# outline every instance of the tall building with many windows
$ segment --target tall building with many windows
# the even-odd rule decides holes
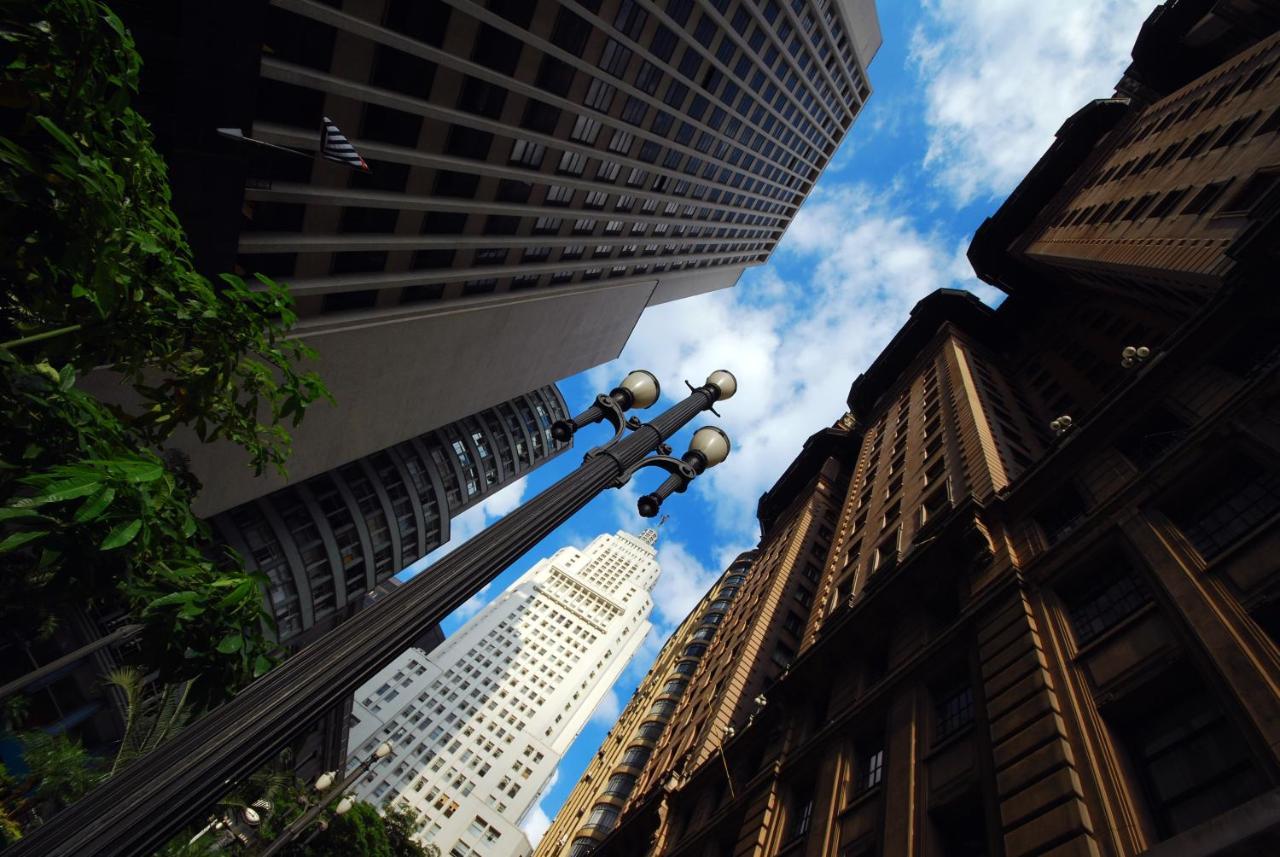
[[[595,850],[639,799],[715,758],[727,735],[758,712],[760,695],[777,681],[800,650],[822,578],[822,564],[830,548],[841,500],[847,488],[851,461],[849,424],[818,432],[758,505],[761,539],[756,548],[738,556],[671,637],[539,844],[537,857],[583,857]]]
[[[175,175],[175,204],[208,271],[262,272],[289,284],[301,319],[297,330],[321,355],[320,371],[337,398],[341,420],[310,419],[297,429],[292,473],[305,478],[616,357],[646,306],[732,286],[747,267],[764,263],[871,94],[866,69],[882,40],[873,0],[271,0],[233,0],[216,11],[196,0],[166,6],[121,0],[149,65],[142,83]],[[221,138],[215,128],[236,127],[257,140],[315,153],[322,116],[337,124],[369,163],[369,173]],[[261,493],[231,447],[191,450],[197,474],[215,474],[235,504]]]
[[[243,556],[247,568],[264,573],[271,583],[267,595],[280,642],[296,648],[351,615],[376,587],[449,540],[451,519],[563,452],[572,444],[554,441],[549,428],[556,420],[570,416],[556,385],[550,385],[232,508],[211,518],[215,536]]]
[[[1280,853],[1280,585],[1274,558],[1280,550],[1280,306],[1273,296],[1280,220],[1275,112],[1280,40],[1274,7],[1228,0],[1171,0],[1152,13],[1116,97],[1095,102],[1068,120],[1049,151],[977,235],[969,252],[977,273],[1009,294],[996,311],[963,292],[943,290],[928,296],[850,391],[848,435],[833,448],[850,469],[808,597],[771,617],[739,595],[717,627],[761,622],[750,641],[795,628],[794,648],[707,650],[690,673],[691,688],[621,795],[603,795],[595,768],[578,785],[542,852],[600,857],[945,857],[979,855],[1014,857],[1221,857]],[[729,689],[736,675],[763,683],[763,692],[705,739],[697,726],[718,709],[698,706],[696,684]],[[803,586],[807,557],[800,550],[781,557],[780,576]],[[596,803],[613,803],[616,814],[585,823],[576,813]],[[742,592],[776,536],[766,530]],[[655,694],[661,678],[650,676],[638,695]]]
[[[532,851],[518,824],[533,807],[567,749],[648,634],[652,591],[660,572],[654,548],[658,533],[650,529],[638,536],[623,532],[598,536],[584,549],[564,548],[535,565],[429,655],[412,648],[357,691],[350,742],[352,756],[359,759],[383,740],[396,746],[396,759],[362,779],[355,789],[361,797],[380,804],[403,799],[422,814],[427,825],[421,837],[453,857],[480,855],[523,857]]]

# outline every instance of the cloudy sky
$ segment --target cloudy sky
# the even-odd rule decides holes
[[[735,288],[647,310],[619,360],[560,382],[571,409],[587,405],[596,392],[609,390],[630,368],[648,368],[662,380],[666,404],[716,368],[728,368],[739,378],[739,395],[719,408],[734,445],[729,461],[665,504],[671,516],[658,543],[662,575],[655,594],[654,633],[578,739],[524,827],[536,841],[577,779],[667,634],[737,552],[753,546],[758,536],[754,504],[799,450],[804,438],[842,416],[849,385],[898,329],[917,300],[939,287],[967,288],[993,304],[999,296],[975,279],[964,254],[973,233],[1042,153],[1065,118],[1091,98],[1110,96],[1153,0],[880,0],[884,44],[868,71],[875,92],[767,265],[746,272]],[[642,529],[633,490],[599,498],[445,622],[449,633],[539,558],[565,545],[583,546],[599,532]],[[453,547],[568,472],[582,457],[576,449],[455,520]],[[579,437],[582,449],[607,438],[606,429],[594,426]],[[697,422],[671,443],[679,453]]]

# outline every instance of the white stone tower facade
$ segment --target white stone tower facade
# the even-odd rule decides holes
[[[444,857],[523,857],[533,851],[519,824],[536,803],[562,757],[648,633],[652,591],[660,572],[655,553],[656,531],[648,530],[638,536],[623,532],[598,536],[585,549],[565,548],[540,561],[429,655],[411,648],[357,691],[350,738],[352,768],[385,739],[396,747],[392,761],[377,766],[354,788],[359,797],[380,804],[403,798],[421,813],[427,823],[422,838],[439,846]]]

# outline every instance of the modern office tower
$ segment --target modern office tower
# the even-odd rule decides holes
[[[249,569],[263,572],[271,582],[267,595],[281,642],[296,647],[348,617],[374,588],[450,539],[450,519],[566,450],[570,444],[553,440],[549,428],[555,420],[570,416],[556,386],[550,385],[220,513],[211,519],[216,537],[239,552]]]
[[[638,2],[631,0],[370,0],[237,2],[213,16],[205,4],[188,0],[162,15],[145,3],[126,2],[126,16],[155,71],[143,88],[157,103],[164,140],[172,139],[176,205],[209,271],[263,272],[289,284],[298,302],[300,334],[321,353],[319,369],[337,398],[341,420],[311,418],[296,430],[293,477],[310,476],[618,356],[644,307],[732,286],[747,267],[764,263],[871,93],[866,70],[881,41],[873,0]],[[256,140],[315,152],[322,116],[334,121],[369,163],[369,172],[220,138],[214,128],[237,127]],[[197,475],[216,474],[237,503],[261,494],[234,448],[189,449]],[[199,76],[189,84],[209,99],[181,98],[176,81]],[[190,73],[188,57],[199,57],[198,76]]]
[[[356,793],[380,805],[401,798],[422,814],[427,827],[421,837],[454,857],[476,854],[525,856],[532,850],[518,825],[552,776],[558,762],[649,632],[650,593],[660,572],[655,553],[656,531],[648,530],[638,536],[623,532],[598,536],[584,549],[564,548],[535,565],[429,655],[412,648],[357,691],[350,745],[353,757],[362,757],[382,740],[397,747],[395,760],[358,782]]]
[[[737,557],[669,641],[536,849],[539,857],[582,856],[592,851],[635,803],[674,776],[678,778],[715,756],[731,725],[740,727],[762,707],[757,697],[782,674],[801,648],[848,480],[853,448],[848,424],[816,433],[774,487],[762,497],[757,511],[763,535],[757,548]]]
[[[951,855],[1260,855],[1280,852],[1280,580],[1273,557],[1280,551],[1280,309],[1266,261],[1280,246],[1280,193],[1263,166],[1280,150],[1253,91],[1275,85],[1277,36],[1252,32],[1263,7],[1182,0],[1162,6],[1145,28],[1120,92],[1144,82],[1151,101],[1093,105],[1066,123],[1053,147],[978,235],[970,251],[978,274],[1010,294],[997,311],[953,290],[931,294],[849,392],[852,470],[796,658],[698,761],[652,754],[611,831],[594,843],[594,856],[745,855],[944,857]],[[1183,210],[1203,189],[1188,191],[1176,205],[1068,240],[1054,224],[1096,189],[1098,176],[1129,182],[1132,138],[1200,109],[1213,132],[1172,173],[1149,162],[1129,194],[1166,199],[1169,184],[1235,179],[1203,209]],[[1158,69],[1178,44],[1217,63],[1160,95]],[[733,655],[706,653],[696,671],[729,668]],[[729,607],[722,625],[751,620],[742,601]],[[1124,113],[1106,129],[1093,123],[1117,108]],[[581,829],[559,817],[553,830]]]

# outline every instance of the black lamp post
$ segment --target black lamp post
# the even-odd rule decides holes
[[[338,784],[338,788],[330,790],[334,783],[334,773],[323,773],[314,786],[322,794],[322,798],[291,823],[258,857],[272,857],[294,842],[303,831],[332,803],[363,775],[377,762],[391,755],[393,748],[388,742],[382,742],[371,756],[345,776]],[[351,806],[350,800],[344,796],[337,809],[339,815],[344,814]]]
[[[590,451],[577,469],[415,577],[395,594],[360,612],[141,759],[137,761],[6,850],[6,857],[74,857],[150,855],[191,820],[204,812],[236,782],[255,771],[394,658],[605,489],[622,484],[655,449],[667,454],[665,441],[697,415],[737,392],[733,375],[721,369],[652,422],[622,421],[625,408],[650,405],[658,399],[657,381],[649,373],[632,373],[611,395],[598,397],[592,408],[558,428],[570,436],[580,427],[608,419],[617,430],[613,441]],[[692,477],[677,468],[681,484],[666,491],[682,490]],[[718,453],[703,453],[709,466]]]

